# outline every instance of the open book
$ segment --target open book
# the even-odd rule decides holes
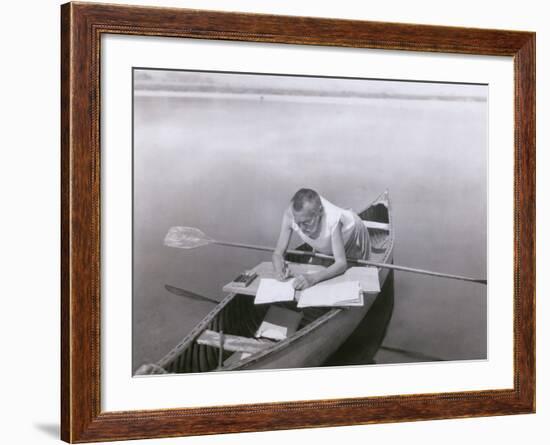
[[[363,306],[363,297],[360,281],[349,281],[331,282],[331,280],[323,282],[301,291],[296,291],[293,286],[293,279],[283,282],[272,279],[262,279],[259,286],[255,300],[255,304],[262,304],[276,302],[291,301],[295,299],[298,301],[298,307],[319,306]]]
[[[261,264],[254,269],[260,276],[246,289],[235,290],[226,286],[223,290],[255,295],[255,304],[264,304],[278,302],[298,301],[298,307],[317,306],[363,306],[363,293],[376,293],[380,291],[378,269],[374,267],[351,267],[343,274],[322,282],[303,291],[295,291],[292,278],[283,282],[274,278],[273,268],[271,264],[266,262]],[[311,273],[320,270],[321,266],[304,265],[291,263],[291,270],[296,275],[303,273]],[[303,269],[293,270],[293,266],[299,266]]]
[[[301,291],[298,298],[298,303],[297,307],[302,308],[312,306],[363,306],[363,297],[359,281],[345,281],[333,283],[328,280]]]
[[[330,284],[353,281],[359,281],[361,289],[364,292],[371,293],[380,292],[380,287],[378,269],[374,267],[351,267],[343,274],[320,283],[318,285]]]

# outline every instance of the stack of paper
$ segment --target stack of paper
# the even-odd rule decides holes
[[[334,283],[328,281],[316,285],[301,291],[298,303],[298,307],[321,306],[363,306],[363,297],[359,281],[345,281]]]
[[[281,281],[269,278],[262,278],[259,285],[254,302],[256,304],[262,304],[285,301],[292,301],[295,296],[295,290],[292,284],[293,280]]]
[[[376,292],[380,292],[380,287],[378,269],[374,267],[350,267],[344,274],[323,282],[326,283],[338,283],[348,281],[360,281],[361,291],[371,293]]]

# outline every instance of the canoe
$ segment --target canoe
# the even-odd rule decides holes
[[[379,293],[365,294],[363,307],[331,308],[312,307],[302,309],[303,316],[295,333],[284,340],[255,339],[254,335],[265,316],[269,305],[254,305],[254,299],[248,295],[230,293],[207,314],[182,341],[155,364],[143,365],[135,374],[178,373],[193,373],[213,371],[221,371],[294,368],[320,366],[345,342],[366,315]],[[389,194],[386,190],[364,210],[358,214],[366,223],[371,240],[371,251],[370,260],[381,263],[393,263],[394,234]],[[384,287],[389,271],[385,268],[378,268],[380,288]],[[293,262],[305,262],[309,259],[303,256],[288,254],[286,260]],[[296,250],[310,250],[306,244],[299,246]]]

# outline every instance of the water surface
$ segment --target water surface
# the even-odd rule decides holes
[[[283,212],[292,194],[300,187],[314,188],[335,204],[360,211],[387,188],[391,195],[396,236],[394,255],[395,264],[477,277],[486,277],[486,86],[417,84],[398,82],[338,81],[262,76],[249,83],[240,76],[226,74],[170,73],[170,85],[163,87],[167,75],[135,71],[137,90],[134,101],[134,224],[133,367],[158,360],[175,345],[213,308],[209,303],[188,300],[165,291],[165,283],[220,299],[222,286],[244,270],[271,258],[267,253],[217,246],[186,250],[165,247],[162,241],[169,227],[176,225],[197,227],[216,239],[262,245],[275,245]],[[432,357],[445,360],[486,358],[486,288],[480,285],[396,271],[394,286],[394,310],[382,348],[376,356],[376,363],[409,362]],[[147,90],[147,81],[158,86]],[[188,88],[192,84],[207,88]]]

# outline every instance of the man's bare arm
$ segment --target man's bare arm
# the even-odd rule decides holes
[[[290,242],[292,231],[291,221],[287,211],[284,212],[279,237],[272,257],[272,261],[276,276],[280,280],[285,280],[291,275],[284,259],[284,256]]]
[[[332,245],[333,255],[335,259],[334,263],[327,268],[314,273],[306,274],[297,277],[294,283],[296,289],[300,290],[314,285],[322,281],[327,280],[343,273],[347,270],[347,262],[342,232],[342,227],[340,222],[332,233]]]

